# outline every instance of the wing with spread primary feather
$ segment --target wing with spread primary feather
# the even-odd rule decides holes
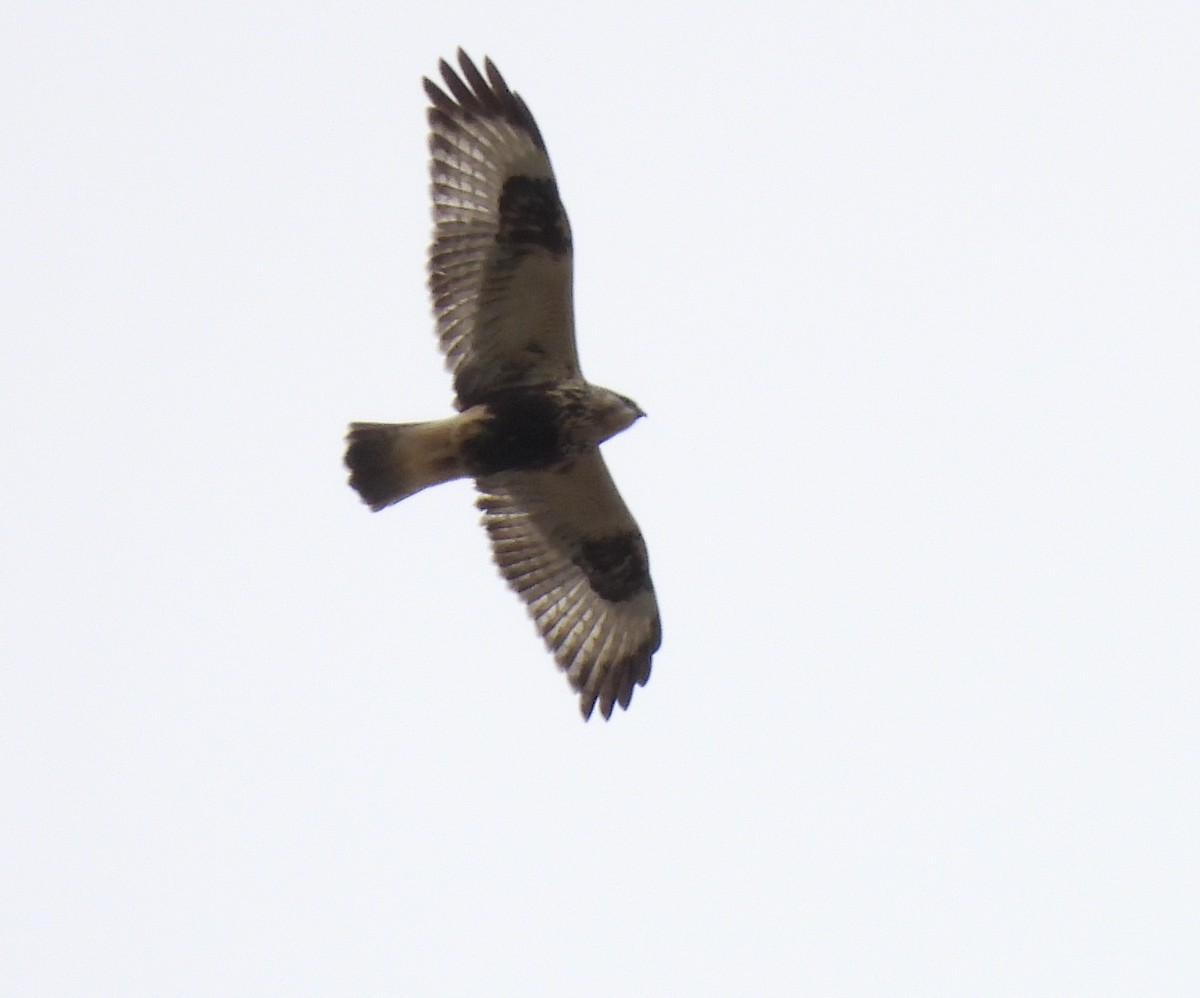
[[[541,134],[524,101],[510,89],[489,59],[482,73],[460,49],[460,75],[443,60],[440,65],[445,90],[426,78],[424,82],[429,101],[431,191],[435,226],[427,267],[441,346],[454,379],[459,407],[464,409],[500,388],[560,381],[581,376],[574,337],[571,233]]]
[[[564,469],[534,472],[509,472],[478,479],[479,501],[497,565],[514,590],[521,596],[549,648],[579,694],[581,710],[587,718],[598,701],[602,715],[609,718],[615,702],[628,707],[635,685],[644,685],[650,674],[652,656],[661,643],[661,626],[644,542],[599,453],[597,449],[583,454]]]

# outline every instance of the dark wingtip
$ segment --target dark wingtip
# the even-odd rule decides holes
[[[484,58],[482,72],[461,46],[455,55],[460,68],[456,70],[445,58],[439,59],[438,69],[444,83],[440,85],[423,76],[422,83],[432,106],[440,109],[454,119],[462,112],[472,115],[501,117],[526,131],[536,146],[545,154],[547,148],[530,111],[518,93],[511,90],[493,61],[489,57]]]
[[[590,719],[598,702],[601,715],[606,721],[610,720],[615,705],[619,704],[623,710],[628,710],[636,687],[645,686],[650,677],[652,663],[649,655],[636,671],[628,671],[620,685],[596,692],[581,692],[580,697],[580,709],[585,722]]]

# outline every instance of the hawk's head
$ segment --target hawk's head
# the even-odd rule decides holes
[[[585,406],[586,414],[583,422],[588,428],[588,435],[593,438],[591,442],[598,444],[626,429],[645,414],[637,404],[625,396],[604,388],[588,385]]]

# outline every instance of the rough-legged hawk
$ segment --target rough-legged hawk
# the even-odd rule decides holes
[[[440,343],[453,376],[458,414],[444,420],[409,424],[351,423],[345,459],[351,484],[375,511],[432,485],[467,476],[475,479],[484,521],[500,571],[524,601],[551,651],[579,694],[585,719],[597,703],[607,719],[615,703],[628,707],[635,685],[645,685],[662,634],[643,538],[607,470],[597,446],[644,415],[630,399],[587,383],[581,372],[574,337],[571,234],[543,139],[526,103],[510,89],[489,59],[482,73],[460,49],[461,75],[442,60],[439,66],[446,90],[427,79],[434,231],[427,268]]]

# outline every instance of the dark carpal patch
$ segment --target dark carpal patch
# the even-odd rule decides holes
[[[584,573],[592,587],[599,596],[612,602],[623,602],[650,588],[650,577],[643,543],[639,534],[632,532],[584,542],[574,562]]]
[[[571,250],[571,238],[568,223],[553,179],[518,175],[508,178],[500,192],[498,229],[496,239],[497,243],[518,246],[540,246],[558,257]]]
[[[478,435],[467,442],[464,448],[465,462],[473,478],[505,471],[545,469],[558,462],[564,455],[557,408],[554,398],[544,391],[536,389],[521,389],[502,393],[485,399],[491,417],[482,426]]]

